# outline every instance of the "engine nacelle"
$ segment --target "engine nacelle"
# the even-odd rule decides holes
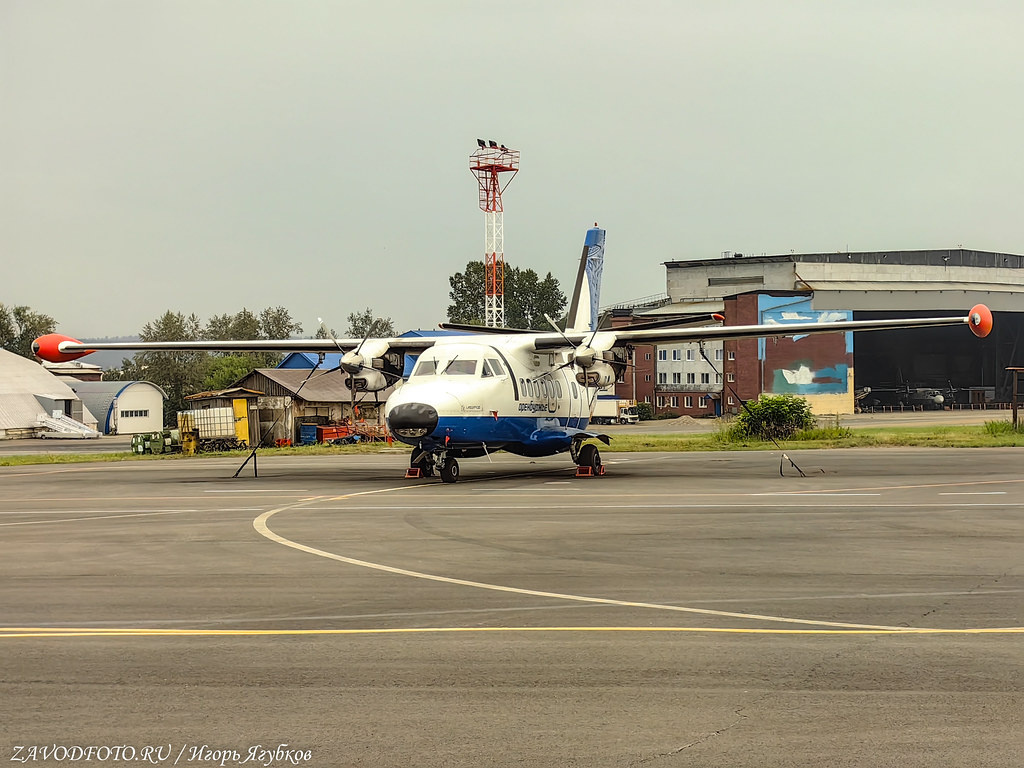
[[[595,362],[590,367],[577,371],[576,376],[576,381],[582,386],[594,388],[604,388],[610,386],[616,381],[617,377],[615,370],[611,364],[603,362]]]
[[[388,381],[386,376],[378,370],[370,369],[363,369],[361,372],[348,378],[345,380],[346,386],[355,391],[366,392],[374,392],[386,389],[388,385]]]

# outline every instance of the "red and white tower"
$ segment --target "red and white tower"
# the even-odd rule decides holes
[[[489,327],[501,327],[505,326],[504,297],[503,206],[502,193],[519,170],[519,151],[509,149],[492,140],[488,142],[478,138],[479,149],[470,156],[470,170],[478,180],[479,190],[479,205],[485,214],[485,325]],[[510,174],[506,180],[501,184],[501,174]]]

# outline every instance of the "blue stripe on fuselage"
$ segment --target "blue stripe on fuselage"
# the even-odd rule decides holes
[[[548,447],[554,453],[566,450],[571,443],[573,436],[586,429],[588,420],[580,419],[580,428],[568,426],[570,419],[566,417],[557,418],[521,417],[465,416],[461,417],[441,417],[436,428],[429,436],[417,439],[405,439],[404,442],[425,447],[478,447],[483,444],[498,446],[511,443],[534,447]]]

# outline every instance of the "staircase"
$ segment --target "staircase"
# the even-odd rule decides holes
[[[80,438],[84,439],[101,437],[101,433],[82,424],[59,412],[55,412],[51,415],[41,414],[36,421],[38,425],[47,427],[50,431],[42,433],[40,437]]]

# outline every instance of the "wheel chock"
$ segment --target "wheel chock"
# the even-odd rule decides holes
[[[588,477],[603,476],[605,473],[605,466],[602,464],[595,473],[594,468],[588,465],[584,466],[580,465],[577,466],[576,477]]]
[[[417,479],[422,477],[422,469],[418,467],[410,467],[407,471],[405,475],[405,479]]]

